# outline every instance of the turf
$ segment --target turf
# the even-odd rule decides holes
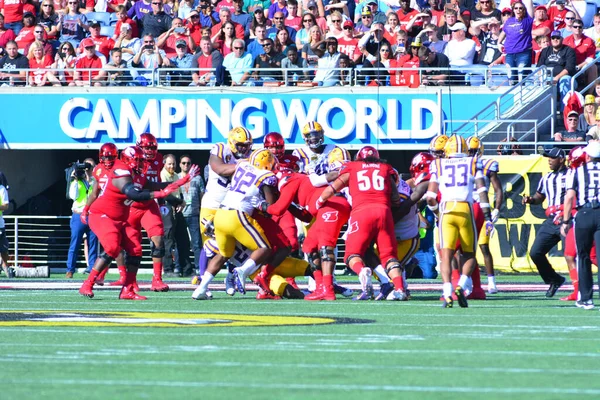
[[[600,318],[598,310],[586,311],[575,308],[573,304],[544,298],[545,287],[540,286],[540,291],[531,293],[500,293],[485,301],[471,302],[468,309],[441,309],[437,292],[418,292],[410,302],[354,302],[339,296],[337,302],[310,303],[303,301],[255,301],[251,295],[231,297],[215,292],[213,301],[192,301],[189,292],[149,293],[147,302],[128,302],[116,300],[116,291],[99,291],[92,301],[81,297],[73,290],[0,290],[0,331],[2,335],[0,363],[3,372],[0,399],[168,399],[191,398],[216,399],[367,399],[375,398],[440,399],[544,399],[599,398]],[[56,321],[37,326],[5,326],[16,315],[7,311],[29,311],[34,310],[57,312],[144,312],[146,318],[182,318],[178,314],[220,314],[216,318],[222,320],[238,315],[267,316],[266,321],[278,322],[277,317],[297,316],[332,319],[336,323],[317,325],[229,326],[204,324],[178,327],[112,326],[108,323],[101,327],[65,326]]]

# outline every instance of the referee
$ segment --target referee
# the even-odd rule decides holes
[[[565,278],[558,274],[553,268],[546,256],[549,251],[562,240],[564,248],[564,238],[561,234],[560,229],[560,224],[555,224],[554,219],[555,215],[550,215],[543,223],[537,233],[532,247],[530,251],[530,256],[537,268],[540,275],[546,284],[550,285],[546,293],[546,297],[550,298],[554,296],[559,287],[565,282]],[[565,164],[565,153],[563,149],[555,147],[544,152],[543,156],[548,158],[549,166],[552,172],[545,175],[541,180],[534,196],[523,196],[522,204],[541,204],[546,199],[548,199],[548,206],[559,206],[563,204],[566,193],[566,179],[569,171]]]
[[[594,241],[600,244],[600,142],[592,141],[586,146],[587,162],[582,164],[569,175],[567,182],[567,195],[565,199],[564,212],[561,230],[565,236],[572,222],[571,211],[574,206],[577,210],[574,227],[577,252],[577,257],[579,280],[579,299],[576,303],[577,307],[589,310],[594,309],[593,298],[593,279],[591,265],[590,254]],[[597,245],[596,250],[599,253]]]

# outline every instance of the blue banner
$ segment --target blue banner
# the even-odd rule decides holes
[[[141,90],[134,88],[116,93],[112,89],[92,89],[55,92],[50,89],[45,93],[38,91],[1,95],[0,138],[2,147],[17,149],[71,149],[98,148],[103,143],[112,141],[121,147],[135,142],[135,138],[142,133],[151,132],[157,137],[162,149],[204,149],[224,140],[230,128],[241,125],[247,127],[258,143],[263,136],[272,131],[280,132],[292,148],[303,145],[300,129],[307,121],[315,120],[323,125],[328,142],[344,145],[348,148],[357,148],[367,144],[375,145],[382,149],[423,149],[440,130],[444,119],[466,120],[497,99],[501,93],[475,93],[467,88],[443,88],[441,95],[433,90],[405,90],[396,88],[364,88],[250,92],[225,90],[181,91],[155,89]]]

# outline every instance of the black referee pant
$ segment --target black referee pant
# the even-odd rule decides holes
[[[578,258],[577,259],[579,282],[580,301],[584,302],[593,299],[593,278],[591,264],[590,253],[594,243],[600,243],[600,208],[584,208],[579,209],[575,218],[575,238]],[[597,255],[600,254],[598,246],[596,246]]]
[[[540,275],[546,284],[550,284],[554,283],[561,284],[564,278],[555,272],[546,255],[557,244],[562,241],[564,246],[564,239],[560,233],[560,225],[555,225],[553,221],[553,216],[545,220],[539,230],[537,231],[535,240],[530,251],[530,256],[537,268]]]

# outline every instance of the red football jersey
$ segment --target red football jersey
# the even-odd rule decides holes
[[[113,220],[125,222],[128,218],[130,206],[133,201],[129,199],[118,189],[112,183],[113,179],[125,177],[131,177],[133,180],[133,172],[126,164],[119,160],[116,160],[112,170],[108,174],[107,182],[104,189],[100,195],[90,208],[90,213],[95,214],[104,214]]]
[[[163,155],[157,152],[155,159],[151,161],[147,161],[147,169],[145,174],[148,182],[158,183],[162,181],[160,175],[160,173],[163,167]]]
[[[92,175],[97,182],[98,182],[98,186],[100,190],[99,195],[100,196],[104,191],[108,182],[108,177],[111,170],[101,164],[97,164],[99,165],[96,165],[92,173]]]
[[[147,172],[144,174],[134,174],[133,179],[135,186],[141,189],[143,189],[150,180],[148,176]],[[146,200],[148,201],[137,202],[137,201],[133,202],[131,206],[138,209],[146,209],[157,200]],[[159,177],[160,179],[160,174]]]
[[[348,185],[349,191],[352,201],[353,210],[378,206],[391,207],[391,202],[392,184],[390,179],[395,173],[391,165],[384,163],[371,163],[360,161],[353,161],[343,165],[340,171],[340,176],[348,173]]]
[[[315,203],[311,201],[318,192],[318,196],[324,191],[327,186],[317,188],[312,185],[308,176],[300,173],[292,173],[283,177],[279,182],[278,188],[280,192],[279,198],[275,203],[268,207],[267,213],[277,216],[283,215],[292,202],[305,208],[314,215],[316,215]]]

